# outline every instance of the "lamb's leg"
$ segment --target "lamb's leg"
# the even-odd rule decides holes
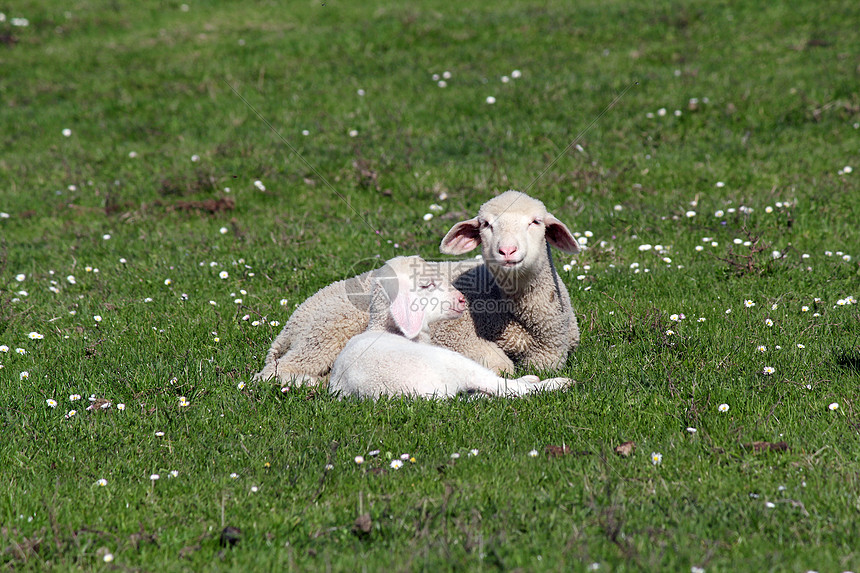
[[[304,365],[300,366],[282,358],[264,366],[263,370],[254,376],[254,381],[266,381],[274,379],[283,386],[297,387],[307,385],[314,385],[324,378],[324,375],[315,375],[300,371]]]
[[[253,378],[264,381],[274,379],[283,386],[295,387],[315,384],[328,374],[335,359],[341,348],[340,344],[315,345],[308,341],[302,341],[296,340],[290,348],[282,355],[268,359],[262,371]],[[329,342],[338,342],[333,340]]]
[[[275,378],[282,386],[296,387],[316,384],[329,373],[332,364],[337,353],[304,353],[301,348],[293,348],[279,358],[267,364],[259,375],[259,379],[263,380]]]
[[[276,377],[277,364],[281,357],[288,352],[293,342],[293,334],[290,329],[292,325],[288,322],[277,336],[271,345],[266,356],[263,369],[253,376],[253,380],[258,381],[264,381]]]
[[[455,351],[488,368],[498,374],[506,372],[511,373],[515,370],[513,361],[506,354],[496,343],[478,336],[475,330],[468,308],[459,319],[438,322],[431,325],[431,337],[433,344]]]
[[[433,343],[459,353],[487,368],[498,375],[505,373],[513,373],[515,369],[514,363],[496,343],[474,336],[465,336],[456,344],[452,344],[446,339],[441,340],[433,339]]]
[[[515,370],[514,363],[496,343],[477,338],[469,343],[468,354],[464,353],[472,359],[477,361],[497,374],[511,373]]]
[[[548,391],[561,389],[571,385],[574,381],[567,378],[552,378],[541,381],[537,376],[532,375],[529,375],[514,379],[505,379],[498,376],[495,381],[482,380],[470,382],[466,390],[469,392],[479,392],[491,395],[508,396],[522,396],[540,390]]]
[[[348,308],[333,312],[329,311],[324,320],[315,322],[310,325],[304,324],[302,328],[296,327],[294,332],[286,327],[273,344],[268,354],[263,370],[254,377],[258,380],[276,379],[284,386],[299,386],[316,383],[328,375],[335,360],[350,338],[362,332],[367,326],[367,317],[353,308]]]

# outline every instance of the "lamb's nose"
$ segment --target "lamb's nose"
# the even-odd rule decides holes
[[[517,251],[517,246],[499,246],[499,253],[503,255],[505,259],[510,259]]]

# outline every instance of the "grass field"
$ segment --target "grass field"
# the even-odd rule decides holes
[[[860,6],[855,1],[639,2],[625,0],[456,2],[166,2],[21,0],[0,5],[0,439],[0,563],[9,570],[201,571],[210,570],[860,571]],[[568,390],[518,399],[340,401],[312,388],[289,391],[252,380],[271,342],[297,304],[319,288],[404,253],[435,260],[443,233],[495,194],[510,188],[529,191],[588,243],[575,259],[555,253],[583,330],[582,343],[561,373],[580,382]],[[627,458],[614,452],[625,441],[636,445]]]

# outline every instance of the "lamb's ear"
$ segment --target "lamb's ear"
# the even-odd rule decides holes
[[[440,251],[445,254],[454,255],[459,255],[464,254],[474,249],[480,245],[481,241],[479,230],[480,226],[477,217],[457,223],[452,227],[443,239],[440,245]]]
[[[394,299],[390,304],[390,312],[395,323],[406,338],[415,339],[419,334],[423,326],[424,318],[424,309],[416,298],[411,293],[409,280],[401,278],[398,282],[398,291]]]
[[[546,231],[545,235],[549,244],[563,251],[571,254],[580,252],[580,247],[578,242],[565,225],[553,215],[548,213],[544,218]]]

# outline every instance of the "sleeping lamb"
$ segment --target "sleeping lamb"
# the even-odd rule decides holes
[[[328,285],[303,302],[294,312],[269,349],[263,370],[256,375],[254,379],[265,380],[276,377],[282,385],[298,385],[317,382],[329,373],[335,359],[349,340],[367,329],[370,313],[371,274],[375,273],[378,280],[382,273],[394,276],[390,264],[379,269]],[[428,285],[435,285],[443,280],[440,264],[427,262],[418,257],[409,257],[408,262],[411,266],[409,287],[416,296]],[[418,334],[423,342],[430,342],[428,332]]]
[[[568,355],[579,343],[579,331],[568,293],[552,264],[550,245],[571,253],[578,252],[579,246],[567,227],[546,210],[542,202],[516,191],[508,191],[486,202],[474,218],[455,224],[442,241],[441,250],[447,254],[463,254],[481,245],[483,261],[422,262],[413,269],[412,288],[436,280],[448,280],[465,295],[469,306],[460,318],[434,323],[430,329],[432,343],[457,351],[498,373],[514,371],[515,364],[543,370],[558,369],[564,364]],[[369,315],[370,272],[324,287],[297,308],[271,346],[262,369],[254,378],[264,380],[276,377],[282,385],[315,382],[328,374],[335,359],[350,338],[367,329]]]
[[[458,318],[465,309],[465,297],[444,280],[412,288],[411,270],[425,262],[417,257],[398,257],[387,262],[385,266],[394,271],[371,274],[370,318],[367,330],[351,339],[335,361],[332,368],[329,390],[337,395],[376,399],[382,395],[405,395],[432,398],[450,397],[460,393],[521,396],[538,390],[563,388],[572,382],[564,377],[541,381],[535,375],[507,380],[459,353],[418,341],[420,334],[429,335],[429,325],[438,321]]]

